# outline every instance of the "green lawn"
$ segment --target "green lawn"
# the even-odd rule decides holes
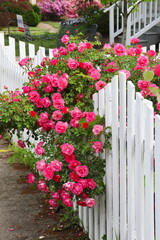
[[[60,24],[60,22],[46,21],[45,21],[42,23],[48,24],[55,28],[59,29],[60,27],[61,22]]]

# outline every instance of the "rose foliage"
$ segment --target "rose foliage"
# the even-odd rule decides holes
[[[94,109],[92,95],[96,92],[104,88],[114,75],[120,72],[126,72],[127,79],[131,79],[134,84],[144,97],[152,100],[155,107],[155,112],[159,113],[160,109],[159,96],[159,87],[160,67],[159,58],[153,50],[143,53],[141,46],[137,45],[137,41],[134,39],[135,46],[124,46],[120,44],[111,45],[107,44],[100,50],[95,49],[92,43],[80,39],[80,35],[75,38],[66,34],[61,39],[66,47],[54,48],[52,51],[53,55],[52,59],[45,57],[39,66],[31,69],[31,59],[25,58],[19,62],[20,66],[28,72],[29,81],[22,87],[22,91],[16,91],[1,95],[0,119],[2,130],[11,129],[21,131],[26,128],[31,134],[39,139],[34,149],[36,161],[35,168],[37,172],[37,178],[33,174],[29,174],[28,179],[29,183],[37,182],[38,188],[44,192],[50,194],[49,204],[56,208],[60,203],[71,208],[73,205],[73,199],[76,199],[78,205],[91,207],[96,204],[94,196],[103,193],[104,187],[103,179],[105,172],[105,161],[102,154],[105,148],[109,147],[110,133],[109,129],[104,126],[104,119],[94,113]],[[25,148],[25,144],[20,138],[18,144],[21,148]]]

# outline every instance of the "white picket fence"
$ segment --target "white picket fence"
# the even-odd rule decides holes
[[[96,198],[97,204],[93,209],[79,207],[79,216],[83,223],[85,229],[89,234],[90,240],[101,240],[105,234],[107,240],[160,240],[160,115],[153,116],[154,111],[151,102],[142,98],[141,93],[135,93],[134,85],[129,81],[126,82],[125,76],[122,72],[119,76],[115,76],[109,84],[97,94],[94,94],[95,112],[101,116],[105,116],[105,126],[111,126],[112,132],[112,151],[104,151],[103,155],[106,159],[106,175],[104,180],[106,184],[106,191],[104,195]],[[15,59],[13,59],[14,54],[10,52],[10,57],[6,54],[7,48],[4,48],[4,44],[1,39],[0,50],[0,76],[1,86],[0,93],[4,84],[9,86],[12,90],[17,87],[21,88],[23,82],[27,81],[27,79],[20,69]],[[40,56],[44,57],[44,51],[40,50],[39,58],[35,57],[40,60]]]

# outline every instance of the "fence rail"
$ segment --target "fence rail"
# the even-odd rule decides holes
[[[152,102],[144,99],[140,94],[135,92],[135,86],[129,81],[126,82],[125,76],[122,72],[119,76],[115,76],[112,80],[105,88],[101,90],[93,96],[94,102],[94,112],[105,117],[105,126],[111,126],[112,132],[112,151],[107,150],[102,154],[106,159],[106,175],[104,180],[106,184],[106,190],[103,196],[97,197],[97,205],[92,209],[79,207],[79,216],[83,223],[85,229],[89,234],[90,240],[101,240],[104,235],[106,235],[107,240],[160,240],[160,145],[160,116],[156,115],[154,119]],[[1,34],[0,41],[0,80],[1,84],[0,92],[3,92],[3,85],[7,85],[11,91],[17,88],[21,88],[23,84],[27,79],[26,75],[23,75],[21,69],[14,58],[14,54],[10,52],[11,55],[8,56],[6,48],[4,48],[4,42]],[[41,60],[44,55],[44,49],[40,49],[39,53],[35,57],[35,63]],[[10,40],[10,44],[14,45],[14,40]],[[21,54],[21,58],[25,56],[25,54]]]

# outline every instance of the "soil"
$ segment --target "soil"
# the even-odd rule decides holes
[[[63,225],[60,222],[61,218],[63,217],[64,209],[60,209],[59,211],[55,211],[52,207],[49,206],[48,201],[45,195],[37,189],[34,185],[30,185],[27,181],[27,177],[29,172],[31,172],[29,168],[23,164],[17,163],[12,164],[7,163],[7,159],[13,152],[0,152],[0,184],[1,188],[0,201],[0,240],[36,240],[40,239],[49,240],[89,240],[85,233],[84,234],[80,227],[72,227],[65,229]],[[9,143],[5,140],[0,140],[0,150],[7,149]]]

